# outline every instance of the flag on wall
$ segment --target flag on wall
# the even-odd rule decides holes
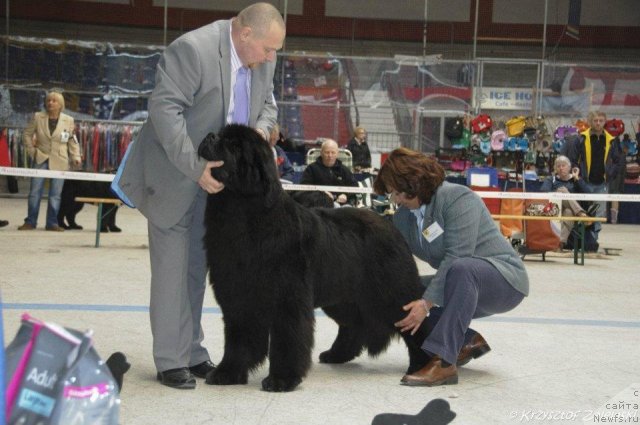
[[[580,18],[581,8],[581,0],[570,0],[569,4],[568,23],[566,29],[566,34],[571,37],[577,40],[580,40],[579,33]]]

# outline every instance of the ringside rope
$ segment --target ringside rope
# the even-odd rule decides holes
[[[482,191],[473,191],[483,198],[516,199],[538,199],[543,198],[553,200],[579,200],[602,201],[640,202],[640,194],[583,194],[575,193],[569,194],[554,192],[504,192]],[[31,169],[8,167],[0,167],[0,175],[8,175],[26,177],[60,178],[62,179],[111,182],[114,178],[114,174],[95,173],[71,171],[59,171]],[[283,183],[282,186],[284,190],[307,191],[322,191],[346,193],[359,193],[370,194],[374,192],[371,188],[361,187],[326,186]]]

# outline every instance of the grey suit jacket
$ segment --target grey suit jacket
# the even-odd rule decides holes
[[[230,21],[224,19],[185,34],[177,39],[167,47],[157,67],[155,87],[149,100],[149,116],[132,147],[122,173],[120,188],[141,212],[158,227],[168,228],[176,224],[183,216],[192,203],[198,191],[202,190],[197,183],[204,170],[206,162],[198,157],[197,148],[208,132],[218,132],[226,123],[231,93],[231,60]],[[277,118],[277,108],[273,99],[273,80],[275,63],[266,63],[252,70],[250,110],[249,125],[269,133]]]
[[[521,293],[528,296],[529,288],[528,277],[523,263],[514,250],[498,230],[482,200],[466,186],[444,182],[437,190],[431,201],[426,207],[422,230],[436,223],[444,230],[443,234],[429,242],[425,238],[420,244],[415,216],[408,208],[400,207],[394,215],[394,223],[406,239],[414,255],[426,262],[438,272],[427,280],[428,284],[423,297],[439,305],[443,305],[445,279],[449,269],[454,261],[459,258],[469,257],[482,258],[494,265],[510,284]]]

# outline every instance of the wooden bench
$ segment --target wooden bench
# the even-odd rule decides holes
[[[89,203],[96,204],[98,208],[97,211],[97,221],[95,243],[95,247],[98,248],[100,241],[101,226],[102,220],[106,214],[107,214],[114,208],[118,207],[122,205],[122,201],[118,199],[112,198],[104,198],[82,197],[76,197],[75,200],[76,202]],[[103,204],[110,204],[111,206],[103,215]]]
[[[562,217],[554,216],[542,216],[520,215],[492,214],[491,217],[498,220],[503,219],[526,220],[562,221],[574,221],[577,225],[577,229],[578,243],[574,243],[573,253],[574,251],[574,264],[584,265],[584,245],[585,223],[606,222],[606,218],[602,217],[591,217],[569,216]],[[578,254],[580,254],[580,262],[578,262]]]

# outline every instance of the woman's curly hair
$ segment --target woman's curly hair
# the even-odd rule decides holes
[[[382,195],[392,191],[403,192],[409,198],[418,197],[421,203],[428,204],[436,190],[445,179],[445,170],[438,164],[436,160],[421,153],[405,148],[394,149],[382,166],[374,183],[373,187],[376,193]]]

